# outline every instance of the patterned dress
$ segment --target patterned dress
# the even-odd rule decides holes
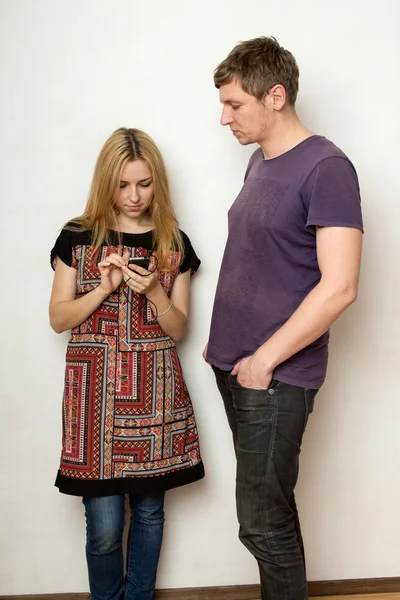
[[[145,296],[136,294],[123,282],[83,323],[72,329],[67,349],[63,405],[63,426],[61,464],[55,484],[62,493],[83,496],[98,496],[131,493],[155,493],[199,480],[204,476],[204,468],[201,460],[195,418],[174,342],[160,327]],[[117,234],[113,233],[112,246],[102,246],[98,251],[91,245],[90,232],[81,232],[62,229],[51,253],[51,264],[54,269],[57,259],[76,269],[77,299],[92,290],[100,283],[100,273],[97,265],[110,254],[122,248],[133,256],[143,256],[152,249],[152,233],[136,234],[123,233],[119,246]],[[175,280],[179,274],[190,269],[193,275],[200,263],[187,236],[181,231],[185,250],[181,261],[178,252],[171,252],[168,258],[170,270],[158,271],[158,278],[169,297]]]

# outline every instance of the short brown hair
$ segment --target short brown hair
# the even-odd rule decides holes
[[[214,83],[218,89],[223,85],[230,83],[236,78],[243,90],[261,101],[275,85],[280,84],[285,88],[289,105],[293,106],[296,100],[299,84],[299,70],[294,56],[280,45],[274,37],[260,37],[239,43],[229,54],[225,60],[220,63],[214,72]]]

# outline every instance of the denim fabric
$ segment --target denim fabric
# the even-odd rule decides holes
[[[273,380],[267,390],[256,390],[244,388],[238,383],[236,376],[213,367],[218,387],[223,399],[228,420],[232,432],[237,461],[236,500],[240,539],[257,560],[260,572],[262,600],[306,600],[308,596],[303,545],[294,494],[298,473],[301,442],[308,418],[313,409],[314,400],[317,390],[309,390]]]
[[[84,497],[83,502],[85,506],[87,533],[86,551],[91,595],[91,600],[150,600],[154,595],[157,568],[162,541],[164,520],[164,493],[159,495],[130,495],[131,518],[128,539],[126,563],[126,575],[124,579],[122,539],[125,520],[125,495],[98,497]]]

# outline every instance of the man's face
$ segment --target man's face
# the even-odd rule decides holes
[[[220,87],[219,91],[219,95],[223,108],[220,123],[224,126],[228,125],[240,144],[245,145],[253,143],[261,144],[268,136],[269,124],[271,121],[271,115],[269,115],[269,97],[267,96],[262,102],[258,101],[255,97],[243,91],[241,85],[235,79],[232,82]]]

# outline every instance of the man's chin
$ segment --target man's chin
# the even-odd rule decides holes
[[[249,138],[243,137],[237,137],[237,139],[241,146],[242,145],[247,145],[253,143]]]

